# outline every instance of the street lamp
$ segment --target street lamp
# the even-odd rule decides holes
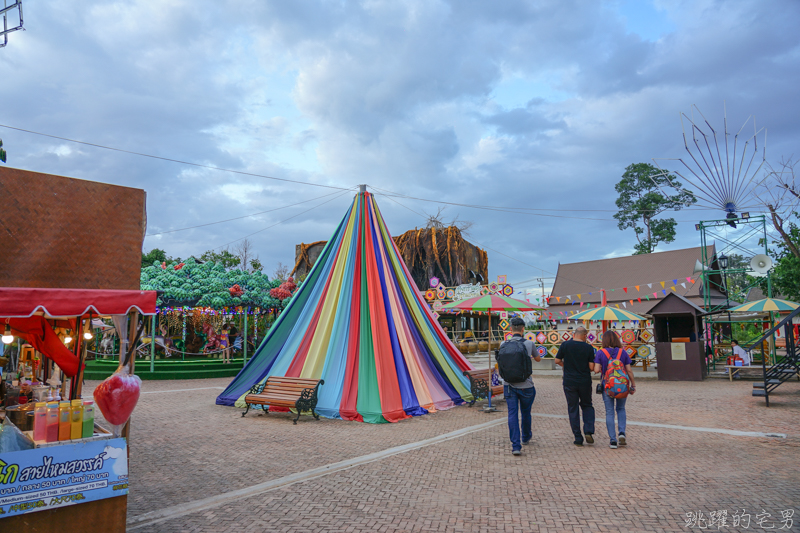
[[[717,258],[718,262],[723,274],[723,284],[725,289],[726,303],[726,309],[730,309],[729,300],[729,291],[727,282],[727,278],[728,258],[723,252]],[[730,311],[728,311],[728,322],[732,339],[732,327]]]

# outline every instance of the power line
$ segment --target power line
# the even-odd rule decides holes
[[[145,236],[154,236],[166,234],[188,230],[222,223],[237,220],[275,211],[295,206],[337,194],[339,191],[332,193],[300,202],[264,211],[242,216],[219,221],[182,228],[156,233],[148,234]]]
[[[0,127],[70,142],[123,153],[181,164],[242,175],[290,183],[333,189],[349,191],[351,188],[320,184],[270,176],[224,168],[211,165],[207,165],[180,160],[121,149],[83,141],[53,135],[0,124]]]
[[[287,218],[269,226],[240,238],[234,240],[212,249],[213,250],[224,248],[234,243],[247,238],[258,233],[265,231],[308,212],[339,198],[351,190],[347,189],[333,198],[308,209],[302,212]]]
[[[512,256],[506,254],[476,241],[472,241],[476,244],[515,261],[540,271],[555,275],[557,276],[557,274],[534,265],[532,265]],[[386,194],[381,194],[381,195],[414,213],[424,218],[428,218],[426,216],[408,207]],[[579,283],[585,286],[596,289],[600,288],[578,281],[562,277],[563,279],[567,279],[576,283]],[[378,188],[373,186],[373,188],[378,189]]]

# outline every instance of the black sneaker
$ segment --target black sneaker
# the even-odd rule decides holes
[[[626,446],[626,435],[621,433],[619,436],[619,446]]]
[[[585,439],[588,444],[594,444],[593,434],[585,434]]]
[[[618,444],[617,441],[611,441],[610,444],[610,448],[612,449],[616,449],[618,448]]]
[[[583,441],[575,440],[573,443],[574,445],[579,447],[583,447]]]

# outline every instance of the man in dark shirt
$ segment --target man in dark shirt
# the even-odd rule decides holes
[[[593,370],[595,353],[593,347],[586,342],[587,330],[580,325],[575,331],[573,339],[562,343],[555,358],[555,363],[563,368],[563,387],[567,401],[571,428],[575,438],[574,442],[575,446],[583,446],[585,433],[586,442],[590,444],[594,443],[595,410],[592,404],[592,387],[591,374]],[[583,434],[581,434],[579,408],[583,415]]]

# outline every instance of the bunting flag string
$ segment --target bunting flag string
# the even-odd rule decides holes
[[[573,295],[557,296],[548,296],[544,297],[544,301],[546,301],[548,305],[551,305],[551,299],[555,298],[559,304],[563,298],[564,304],[569,303],[573,306],[578,300],[582,301],[583,293],[577,293],[573,300]],[[677,279],[673,279],[670,288],[671,289],[677,292],[677,285],[680,284],[683,289],[687,289],[687,283],[692,284],[696,283],[697,279],[690,277],[686,277],[686,282],[681,282]],[[622,289],[625,294],[628,294],[628,289],[635,288],[637,292],[641,292],[644,285],[632,285],[634,286],[621,287],[609,289],[604,289],[608,292],[613,292],[618,289]],[[652,289],[654,284],[659,282],[665,294],[667,280],[646,284],[647,288]],[[592,296],[594,292],[588,292],[588,296]],[[654,297],[657,297],[657,293],[654,293]]]

